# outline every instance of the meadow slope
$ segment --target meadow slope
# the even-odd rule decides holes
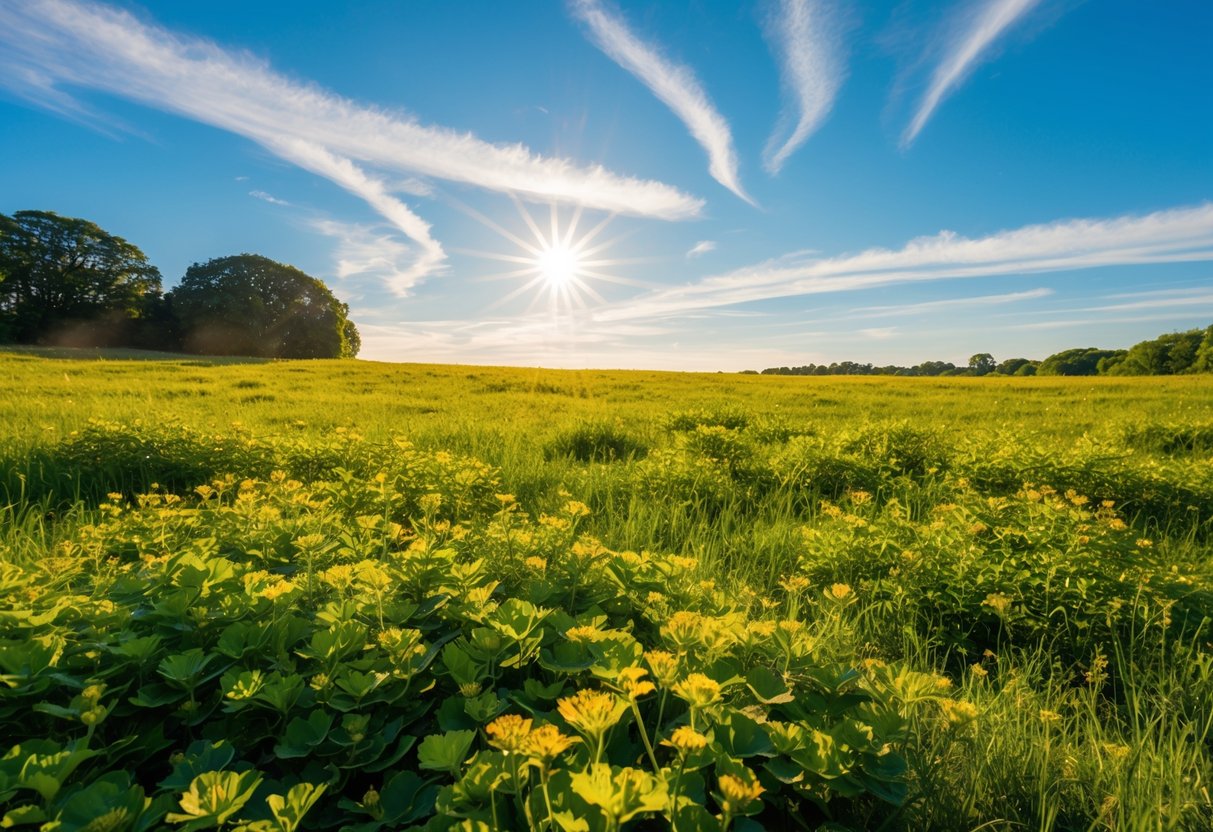
[[[161,354],[17,350],[0,353],[0,804],[7,825],[51,823],[53,829],[565,829],[1209,829],[1213,814],[1213,383],[1207,378],[826,378],[313,362],[216,361]]]

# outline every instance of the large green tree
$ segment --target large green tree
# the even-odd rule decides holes
[[[190,267],[181,282],[168,296],[178,322],[185,350],[196,353],[258,356],[281,358],[320,358],[353,357],[361,345],[356,328],[348,317],[348,307],[335,298],[324,283],[298,269],[258,255],[244,254],[210,260]]]
[[[0,341],[23,343],[55,343],[108,346],[134,343],[138,336],[139,321],[160,302],[161,276],[139,248],[119,237],[109,234],[92,222],[41,211],[19,211],[10,216],[0,214]]]

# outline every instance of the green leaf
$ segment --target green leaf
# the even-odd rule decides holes
[[[744,758],[759,755],[769,755],[775,752],[769,737],[758,723],[738,711],[726,711],[715,729],[715,739],[731,757]]]
[[[14,826],[45,823],[48,819],[43,809],[37,805],[28,804],[16,807],[6,812],[0,822],[0,828],[9,828]]]
[[[295,832],[304,816],[326,790],[327,784],[314,785],[309,783],[300,783],[290,788],[286,796],[271,794],[265,799],[280,832]]]
[[[124,772],[111,772],[94,781],[82,790],[76,792],[62,804],[56,820],[55,832],[89,832],[102,828],[110,830],[127,828],[140,816],[144,808],[144,793],[141,787],[131,784],[129,775]]]
[[[275,756],[284,759],[295,758],[308,756],[325,739],[333,723],[333,716],[323,709],[315,709],[305,719],[298,717],[293,718],[288,725],[282,741],[274,749]]]
[[[597,762],[588,771],[571,773],[571,789],[583,800],[602,809],[614,821],[617,826],[644,812],[659,812],[666,808],[669,801],[665,782],[641,770],[629,768],[619,768]]]
[[[178,791],[188,788],[197,776],[202,773],[222,770],[231,762],[235,753],[233,746],[225,740],[212,744],[202,739],[191,744],[187,749],[182,759],[174,764],[172,773],[159,784],[160,788]]]
[[[785,704],[793,701],[795,697],[783,678],[764,666],[758,665],[749,669],[746,674],[747,685],[759,703],[768,705]]]
[[[230,771],[209,771],[195,777],[188,790],[180,799],[181,813],[170,813],[165,817],[169,823],[183,823],[182,832],[192,832],[222,825],[246,804],[262,780],[260,772],[251,770],[241,773]]]
[[[424,769],[449,772],[456,777],[467,758],[476,733],[470,730],[448,732],[440,735],[428,735],[418,747],[419,766]]]

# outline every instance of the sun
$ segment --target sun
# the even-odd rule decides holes
[[[579,276],[581,256],[574,249],[562,244],[557,244],[544,249],[537,258],[536,265],[548,286],[560,288]]]
[[[501,306],[528,292],[535,292],[529,311],[542,304],[554,315],[588,307],[590,302],[605,304],[606,300],[591,282],[607,282],[649,288],[648,284],[600,271],[620,264],[645,261],[605,257],[604,253],[620,239],[599,240],[600,236],[614,218],[612,213],[579,234],[583,210],[578,206],[564,223],[557,205],[551,204],[550,223],[545,230],[516,196],[514,200],[519,215],[533,236],[530,241],[465,205],[458,207],[517,246],[520,251],[511,254],[461,250],[463,254],[514,264],[517,268],[480,278],[484,280],[522,279],[521,284],[493,303],[490,308]]]

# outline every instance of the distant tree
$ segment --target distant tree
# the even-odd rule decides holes
[[[1213,324],[1203,331],[1202,339],[1189,372],[1213,373]]]
[[[1025,358],[1011,358],[1000,362],[993,371],[1002,375],[1015,375],[1018,370],[1025,365],[1035,363]]]
[[[986,375],[994,371],[998,365],[990,353],[981,353],[971,356],[968,362],[968,366],[969,374],[980,376]]]
[[[1098,366],[1101,359],[1110,358],[1125,354],[1123,350],[1105,350],[1089,347],[1069,349],[1049,356],[1040,363],[1037,369],[1037,375],[1085,376],[1098,374]]]
[[[1021,365],[1015,370],[1014,375],[1018,377],[1025,377],[1037,375],[1038,367],[1038,362],[1032,361],[1027,361],[1026,363]]]
[[[1122,359],[1100,370],[1117,375],[1169,375],[1187,372],[1196,363],[1205,332],[1195,329],[1185,332],[1164,334],[1157,338],[1141,342],[1129,349]]]
[[[92,222],[41,211],[19,211],[10,216],[0,214],[0,341],[88,346],[129,345],[140,317],[160,299],[161,275],[140,249],[121,238],[108,233]]]
[[[329,358],[354,356],[361,345],[357,330],[348,317],[348,307],[334,297],[324,283],[298,269],[258,255],[241,254],[190,266],[180,284],[168,295],[174,313],[180,324],[183,344],[187,351],[208,354],[223,354],[286,358]]]

